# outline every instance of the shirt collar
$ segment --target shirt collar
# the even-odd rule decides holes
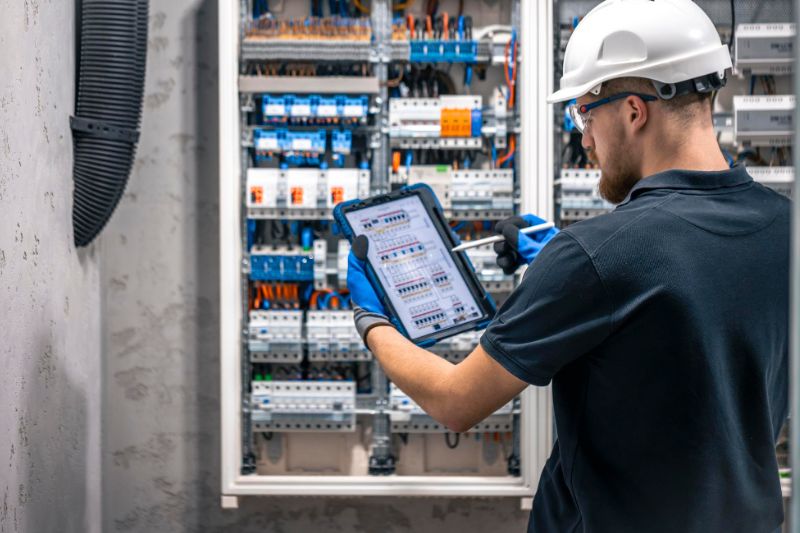
[[[626,204],[647,191],[658,189],[681,189],[710,190],[737,186],[753,181],[743,165],[737,165],[729,169],[720,171],[677,170],[677,169],[669,170],[646,177],[637,182],[620,205]]]

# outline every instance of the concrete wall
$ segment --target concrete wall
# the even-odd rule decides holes
[[[38,0],[0,0],[0,185],[0,454],[0,533],[54,531],[76,533],[100,531],[100,422],[101,334],[98,253],[95,248],[76,250],[72,243],[72,151],[68,117],[74,111],[75,21],[73,1],[45,2]]]
[[[197,0],[152,0],[145,115],[137,165],[126,195],[103,238],[105,318],[108,363],[105,377],[104,532],[290,531],[524,531],[528,516],[519,510],[519,500],[313,499],[246,499],[238,512],[219,509],[218,257],[216,1]]]

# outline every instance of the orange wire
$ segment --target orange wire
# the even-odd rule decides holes
[[[449,18],[448,13],[444,12],[442,16],[443,24],[443,34],[442,39],[447,41],[448,37],[448,28]]]
[[[415,28],[415,24],[413,15],[409,14],[407,18],[407,23],[409,30],[410,35],[410,39],[414,39]]]
[[[509,147],[507,153],[497,161],[496,166],[498,167],[507,160],[514,154],[516,146],[515,136],[511,135],[509,142]]]
[[[426,15],[426,27],[429,39],[432,39],[433,37],[432,20],[430,15]]]
[[[505,80],[509,89],[508,107],[513,109],[515,97],[515,84],[517,76],[517,69],[512,70],[514,73],[512,78],[509,78],[508,71],[510,57],[509,56],[511,40],[506,43],[504,50],[504,67],[503,69]],[[516,56],[518,48],[518,43],[515,42],[514,56]]]
[[[261,287],[256,283],[255,290],[255,294],[254,298],[251,291],[252,309],[261,309]]]

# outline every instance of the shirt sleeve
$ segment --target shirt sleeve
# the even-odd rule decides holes
[[[494,359],[515,376],[529,384],[546,386],[560,369],[600,344],[611,333],[613,305],[591,259],[580,244],[567,231],[562,231],[546,246],[528,268],[520,284],[500,309],[481,337],[481,345]]]

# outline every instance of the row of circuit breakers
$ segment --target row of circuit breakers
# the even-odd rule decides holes
[[[771,24],[743,24],[736,27],[734,47],[734,78],[740,78],[750,94],[733,94],[730,112],[715,113],[714,120],[720,143],[732,163],[741,161],[735,154],[754,150],[767,153],[791,148],[794,132],[795,96],[787,94],[753,94],[763,81],[793,75],[795,25],[788,23]],[[562,222],[572,222],[610,211],[614,206],[602,199],[597,190],[600,173],[599,169],[570,167],[566,162],[560,176],[556,181],[557,191],[556,199]],[[793,193],[794,169],[786,157],[765,156],[756,166],[744,161],[754,179],[788,196]]]

